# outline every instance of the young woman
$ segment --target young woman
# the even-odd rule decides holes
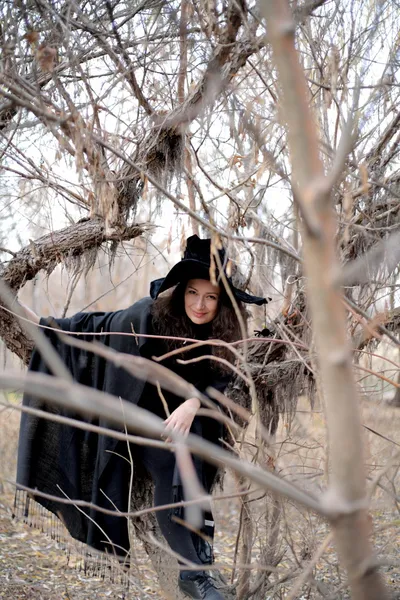
[[[173,267],[166,277],[152,282],[149,298],[144,298],[127,309],[110,313],[79,313],[68,319],[41,319],[39,324],[81,334],[79,339],[93,340],[93,333],[102,333],[101,342],[117,351],[148,358],[159,357],[186,344],[169,337],[193,338],[198,340],[219,339],[230,342],[241,338],[238,318],[224,287],[210,282],[210,241],[193,236],[188,239],[183,259]],[[128,456],[126,444],[107,437],[24,415],[21,421],[17,482],[49,494],[60,496],[60,490],[70,498],[86,500],[97,506],[127,511],[130,474],[129,462],[120,457]],[[134,377],[96,355],[70,346],[61,342],[55,329],[43,329],[77,381],[127,400],[158,415],[165,421],[166,429],[187,435],[190,431],[218,444],[222,436],[222,427],[219,420],[197,416],[200,403],[197,398],[183,399],[164,390],[162,399],[156,387]],[[185,559],[199,565],[199,571],[181,569],[178,586],[190,598],[218,600],[223,597],[202,565],[212,561],[212,550],[208,543],[175,520],[173,516],[185,516],[167,509],[155,512],[160,528],[171,548]],[[111,550],[125,557],[129,552],[128,527],[125,519],[110,516],[95,510],[79,511],[73,506],[36,498],[35,499],[60,518],[73,537],[101,550]],[[220,362],[207,360],[189,361],[210,354],[232,361],[231,354],[223,347],[205,344],[197,348],[165,359],[161,363],[203,391],[210,385],[223,392],[230,379],[230,370]],[[150,474],[154,483],[154,504],[159,507],[182,499],[180,475],[175,463],[175,454],[167,450],[146,446],[131,447],[135,462],[140,462]],[[194,456],[196,472],[206,491],[210,492],[217,469]],[[230,278],[225,276],[244,321],[246,316],[241,302],[263,304],[267,300],[249,295],[234,287]],[[29,369],[42,372],[48,372],[42,357],[34,351]],[[44,403],[25,393],[24,404],[43,409]],[[203,531],[213,535],[212,514],[205,514]],[[225,251],[221,250],[219,254],[222,265],[226,265]],[[106,334],[129,333],[133,330],[139,337]],[[92,419],[91,423],[108,426],[100,420]],[[46,411],[55,410],[46,405]]]

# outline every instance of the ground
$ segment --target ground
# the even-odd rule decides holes
[[[156,576],[140,543],[135,544],[130,589],[118,581],[93,577],[79,568],[79,558],[72,556],[68,557],[59,544],[34,528],[11,518],[13,502],[13,486],[6,481],[15,478],[15,464],[18,417],[16,412],[0,412],[0,597],[12,600],[92,600],[106,598],[132,600],[151,598],[162,600],[164,596],[158,585]],[[400,598],[400,520],[398,500],[399,440],[400,410],[373,407],[367,403],[363,408],[363,423],[392,440],[388,441],[370,432],[366,433],[366,458],[370,486],[379,471],[381,476],[372,504],[373,536],[378,558],[382,563],[382,571],[393,598]],[[310,413],[307,406],[302,406],[291,429],[283,426],[277,441],[279,445],[279,471],[281,476],[299,480],[302,486],[317,488],[323,485],[326,439],[322,414],[317,411]],[[276,585],[266,592],[262,600],[281,600],[286,599],[300,572],[304,569],[328,533],[326,523],[286,502],[279,537],[283,555],[278,572],[271,577],[271,584],[288,577],[285,582]],[[337,569],[337,556],[331,543],[314,568],[310,587],[304,588],[296,596],[296,600],[315,599],[325,597],[345,600],[348,596],[344,575]],[[240,505],[237,498],[216,502],[217,535],[216,540],[217,561],[228,581],[231,576],[239,521]],[[254,520],[253,567],[258,564],[263,534],[266,499],[262,498],[258,507],[252,502]],[[235,492],[234,480],[228,478],[226,492]]]
[[[123,599],[140,597],[120,583],[88,576],[76,566],[80,561],[76,558],[69,558],[57,542],[46,536],[42,532],[23,523],[11,519],[12,496],[7,495],[2,497],[0,507],[0,597],[15,600],[91,600],[107,598]],[[160,598],[160,593],[155,583],[156,577],[142,551],[142,556],[138,557],[137,574],[141,579],[135,578],[147,597]]]
[[[95,600],[103,598],[124,599],[155,598],[160,599],[164,597],[157,583],[157,577],[139,541],[137,541],[134,551],[134,564],[131,569],[130,583],[129,588],[116,577],[113,582],[108,578],[93,577],[83,571],[81,558],[77,555],[68,557],[62,545],[35,528],[12,518],[13,495],[9,493],[0,496],[0,597],[15,600]],[[228,527],[228,523],[221,524],[221,528],[218,534],[218,545],[220,549],[224,548],[224,557],[221,562],[231,564],[235,546],[234,527]],[[233,525],[235,518],[229,519],[229,508],[226,519]],[[226,529],[231,531],[226,535]]]
[[[112,581],[108,578],[103,579],[86,574],[79,567],[79,557],[68,557],[58,543],[34,528],[11,519],[12,499],[10,494],[2,495],[0,502],[0,597],[9,600],[77,600],[118,599],[130,600],[154,598],[162,600],[164,597],[157,583],[157,578],[139,542],[135,549],[135,564],[132,568],[131,583],[128,588],[119,581]],[[375,546],[378,552],[389,564],[383,567],[385,578],[394,598],[400,597],[400,576],[399,569],[400,549],[399,516],[389,511],[375,511],[374,520],[376,533]],[[226,523],[222,523],[217,540],[218,552],[217,560],[225,565],[232,564],[235,541],[235,527],[229,528],[229,522],[236,525],[234,515],[226,514]],[[336,561],[336,555],[331,544],[325,554],[324,560],[318,562],[314,572],[314,576],[322,593],[331,589],[333,568]],[[327,533],[326,527],[321,521],[314,525],[317,540],[322,541]],[[319,594],[307,595],[302,593],[298,599],[323,597]],[[282,595],[267,595],[265,600],[286,597],[284,591]],[[343,587],[338,598],[348,598],[346,588]],[[287,571],[283,560],[282,572]],[[339,584],[336,576],[335,587]],[[293,579],[287,589],[291,588]]]

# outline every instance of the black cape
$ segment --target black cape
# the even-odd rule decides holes
[[[51,495],[83,500],[102,507],[126,512],[128,508],[128,492],[131,464],[115,455],[118,441],[110,437],[64,425],[23,413],[21,420],[17,473],[17,483]],[[118,335],[93,336],[88,333],[131,333],[144,334],[153,333],[151,325],[151,298],[144,298],[126,309],[114,312],[78,313],[70,318],[58,319],[41,319],[40,325],[52,326],[55,322],[63,331],[84,333],[78,338],[90,342],[94,339],[119,352],[140,356],[146,344],[146,338]],[[145,381],[137,379],[124,370],[95,354],[64,344],[59,338],[55,330],[42,329],[77,382],[104,391],[138,405],[145,388]],[[128,524],[126,518],[110,516],[92,509],[78,509],[71,505],[48,500],[35,495],[35,500],[58,517],[64,523],[72,537],[97,549],[111,551],[109,542],[105,541],[108,537],[113,545],[113,551],[124,556],[129,550]],[[24,405],[71,417],[109,428],[109,423],[97,418],[88,419],[76,414],[68,413],[26,392],[23,399]],[[34,349],[29,369],[37,372],[50,373],[38,350]],[[210,376],[201,387],[213,385],[222,390],[227,384],[228,378],[217,380]]]

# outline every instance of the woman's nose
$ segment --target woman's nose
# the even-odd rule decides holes
[[[204,298],[200,296],[198,296],[197,299],[196,305],[198,308],[202,308],[204,305]]]

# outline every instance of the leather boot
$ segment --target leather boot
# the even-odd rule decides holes
[[[197,600],[224,600],[223,596],[218,589],[214,586],[214,582],[210,575],[203,571],[195,572],[188,578],[182,579],[179,577],[178,583],[180,590],[190,598]]]

